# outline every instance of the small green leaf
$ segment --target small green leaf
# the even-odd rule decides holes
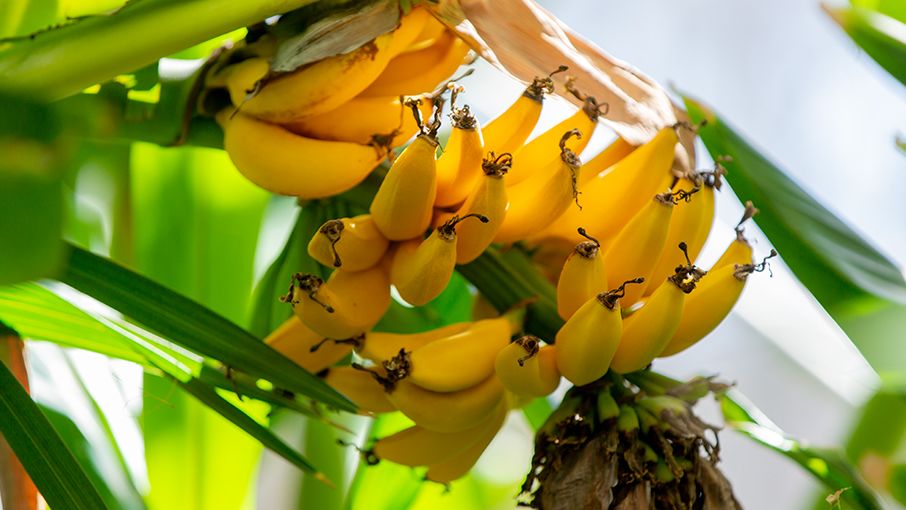
[[[906,21],[896,19],[880,12],[859,7],[847,8],[832,8],[825,5],[825,9],[830,15],[862,49],[902,84],[906,86]]]
[[[903,23],[906,23],[906,3],[901,0],[850,0],[850,4],[854,7],[862,8],[880,13],[893,18]]]
[[[8,442],[41,493],[53,509],[94,510],[107,508],[98,492],[72,454],[47,419],[14,376],[4,364],[0,363],[0,417],[0,432]]]
[[[554,408],[546,397],[534,399],[532,402],[522,408],[523,413],[532,429],[532,430],[537,431],[544,423],[551,414]]]
[[[93,297],[186,348],[219,361],[239,371],[268,380],[285,389],[305,395],[342,410],[355,411],[354,405],[318,378],[303,369],[237,325],[197,303],[111,261],[73,246],[68,268],[61,278],[63,282]]]

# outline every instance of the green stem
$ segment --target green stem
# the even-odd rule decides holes
[[[150,64],[163,57],[230,31],[255,23],[277,14],[310,4],[315,0],[141,0],[131,2],[114,14],[91,17],[66,26],[39,34],[33,39],[12,44],[0,53],[0,81],[2,89],[48,100],[59,99],[76,93],[85,88]]]

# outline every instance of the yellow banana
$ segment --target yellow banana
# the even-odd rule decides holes
[[[611,362],[610,369],[617,373],[627,373],[643,369],[662,352],[678,328],[683,311],[685,296],[695,289],[697,280],[702,274],[701,270],[691,265],[678,267],[676,272],[650,296],[642,307],[626,318],[623,324],[620,342]]]
[[[356,349],[357,355],[375,362],[381,362],[397,356],[401,350],[411,352],[431,342],[460,333],[468,329],[472,324],[468,322],[454,324],[415,334],[404,334],[381,332],[370,332],[366,333],[360,345]]]
[[[361,92],[362,97],[402,95],[416,95],[431,92],[459,68],[469,50],[468,45],[448,30],[430,46],[421,50],[403,53],[392,59],[380,75]]]
[[[387,149],[401,145],[418,132],[418,126],[414,118],[408,112],[398,96],[392,97],[356,97],[328,112],[289,122],[284,125],[289,130],[300,135],[325,140],[342,141],[374,146]],[[431,115],[430,104],[426,103],[420,109],[424,118]]]
[[[486,148],[499,154],[516,152],[523,145],[533,130],[541,114],[544,96],[554,92],[553,74],[567,70],[567,66],[562,66],[545,78],[535,77],[533,81],[511,106],[482,129]]]
[[[313,373],[319,372],[341,360],[352,352],[353,343],[341,343],[329,341],[306,326],[298,317],[294,315],[288,319],[264,339],[267,344],[305,369]]]
[[[359,94],[384,71],[390,61],[391,54],[388,50],[393,37],[393,32],[378,37],[357,49],[345,54],[329,57],[263,83],[255,94],[234,105],[244,113],[273,122],[286,122],[327,112],[336,108]],[[391,91],[383,96],[397,94]]]
[[[765,270],[767,259],[777,255],[772,249],[772,253],[759,264],[746,263],[728,264],[710,272],[701,279],[695,291],[686,298],[678,328],[667,345],[658,356],[663,357],[674,355],[690,347],[703,338],[717,327],[729,313],[739,298],[750,273]]]
[[[507,185],[512,187],[548,169],[557,164],[558,154],[554,149],[565,132],[576,130],[582,134],[575,143],[572,149],[576,154],[580,154],[587,145],[595,129],[602,105],[599,105],[592,97],[583,97],[584,105],[572,115],[530,141],[514,153],[515,164],[508,175]]]
[[[326,383],[347,397],[359,407],[360,412],[373,413],[393,412],[395,408],[388,398],[384,387],[369,372],[356,369],[349,366],[344,367],[336,367],[329,369],[324,379]]]
[[[482,455],[504,424],[508,411],[507,406],[501,403],[495,411],[493,416],[480,430],[476,432],[477,438],[473,444],[445,461],[430,465],[425,476],[427,480],[445,484],[449,483],[466,475]]]
[[[345,305],[351,308],[354,320],[360,331],[357,334],[370,330],[383,316],[389,307],[391,299],[389,278],[386,269],[378,265],[361,271],[351,271],[337,270],[333,271],[326,284],[335,294],[343,299]]]
[[[270,64],[268,59],[260,57],[252,57],[226,67],[213,77],[209,84],[222,83],[227,89],[233,104],[240,104],[248,97],[257,91],[260,83],[268,74],[270,70]]]
[[[483,149],[483,143],[482,132],[478,122],[470,112],[468,105],[461,108],[454,108],[451,116],[453,123],[453,128],[446,146],[437,162],[437,191],[435,201],[435,207],[447,207],[460,204],[474,188],[479,177],[482,173]],[[455,102],[456,90],[453,90],[453,99]]]
[[[538,397],[545,396],[553,392],[558,387],[560,380],[560,373],[557,367],[556,356],[556,347],[552,345],[539,346],[539,338],[529,335],[517,339],[501,350],[497,355],[495,362],[495,372],[506,389],[519,397]]]
[[[419,7],[415,7],[407,14],[401,17],[399,25],[393,33],[393,37],[388,50],[391,58],[396,56],[408,50],[411,45],[419,38],[429,22],[434,20],[425,8]]]
[[[505,218],[507,205],[507,194],[504,177],[509,169],[512,159],[508,153],[497,156],[491,152],[481,165],[483,175],[472,192],[455,214],[461,218],[471,215],[480,215],[489,219],[488,223],[474,222],[465,222],[457,226],[456,264],[465,264],[472,261],[482,254],[491,243]]]
[[[581,139],[582,134],[574,129],[563,134],[560,140],[560,160],[551,167],[554,171],[537,173],[516,186],[509,187],[507,191],[508,201],[506,214],[503,223],[494,238],[495,242],[510,243],[526,238],[545,227],[552,221],[570,208],[570,204],[577,199],[576,178],[581,163],[576,153],[565,145],[569,138],[575,136]]]
[[[370,215],[361,215],[350,218],[344,218],[326,221],[308,243],[308,252],[310,256],[322,264],[329,267],[341,268],[346,271],[360,271],[370,268],[379,262],[388,248],[389,242],[377,228]]]
[[[576,245],[564,263],[557,282],[557,305],[558,313],[562,319],[567,320],[584,304],[590,299],[608,288],[608,281],[605,269],[604,257],[600,249],[600,244],[595,238],[588,236],[584,228],[579,227],[579,234],[589,239]]]
[[[713,211],[713,193],[706,189],[702,178],[692,180],[683,178],[673,187],[674,191],[689,192],[683,194],[683,199],[686,203],[674,209],[671,215],[663,248],[650,274],[649,282],[644,291],[644,295],[649,295],[669,276],[673,274],[676,267],[685,263],[682,253],[674,249],[681,242],[687,243],[689,259],[694,262],[704,243],[707,232],[702,233],[706,228],[704,224],[706,210],[709,204]],[[709,223],[707,230],[711,229]]]
[[[436,298],[446,287],[453,273],[456,262],[456,246],[457,242],[456,225],[460,222],[470,218],[476,218],[486,224],[490,219],[479,215],[461,217],[456,216],[434,230],[428,238],[422,241],[415,239],[398,244],[393,260],[390,274],[392,283],[396,288],[402,298],[412,305],[421,306]]]
[[[487,379],[472,387],[456,392],[436,392],[425,389],[405,379],[397,382],[395,388],[387,393],[387,397],[394,406],[417,424],[427,429],[442,432],[455,432],[473,427],[481,423],[504,398],[504,389],[499,379],[493,373]]]
[[[581,190],[590,181],[596,178],[634,151],[636,147],[628,143],[623,138],[617,137],[609,146],[582,165],[580,169],[578,182]]]
[[[743,225],[746,221],[754,216],[759,211],[754,206],[751,201],[747,201],[745,205],[743,216],[735,228],[736,238],[725,250],[718,260],[712,267],[712,271],[718,269],[726,265],[737,264],[750,264],[753,262],[752,257],[752,249],[751,245],[744,235],[744,229]]]
[[[377,227],[389,240],[400,240],[411,239],[422,235],[431,222],[436,191],[436,165],[435,154],[438,143],[435,136],[440,122],[436,122],[430,131],[421,133],[395,160],[374,197],[370,207],[370,211]],[[407,101],[419,123],[421,118],[417,107],[420,101]]]
[[[681,190],[675,193],[660,193],[631,220],[610,244],[604,258],[605,265],[608,269],[609,286],[614,287],[624,281],[637,277],[649,279],[664,248],[676,200],[683,200],[686,195],[685,191]],[[640,299],[646,286],[640,285],[627,289],[623,302],[627,308]],[[660,281],[648,284],[657,287]]]
[[[620,299],[625,294],[627,285],[641,283],[644,279],[638,278],[623,283],[613,290],[599,293],[587,301],[565,322],[556,335],[556,356],[557,366],[563,376],[577,386],[588,384],[598,379],[606,373],[621,341],[623,326],[621,316]]]
[[[671,172],[673,163],[675,146],[678,140],[675,130],[670,127],[662,129],[651,141],[636,149],[609,169],[597,175],[579,187],[583,208],[569,208],[547,228],[535,236],[539,239],[556,237],[575,242],[582,240],[576,233],[577,227],[584,226],[588,231],[595,232],[605,245],[609,245],[608,240],[619,233],[620,229],[648,203],[649,197],[668,187],[673,178]]]
[[[406,48],[402,53],[410,53],[425,49],[435,44],[438,40],[446,35],[447,31],[445,25],[432,16],[429,16],[420,32],[412,42]]]
[[[229,110],[225,110],[216,115],[225,132],[224,147],[238,170],[253,183],[271,192],[307,199],[329,197],[345,191],[360,183],[380,163],[382,156],[372,147],[352,143],[317,140],[296,135],[281,127],[264,122],[241,113],[237,113],[231,117]]]

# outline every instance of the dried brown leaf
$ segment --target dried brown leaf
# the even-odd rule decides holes
[[[650,510],[652,506],[650,486],[648,482],[640,482],[631,489],[619,503],[615,506],[613,510]]]
[[[705,461],[698,462],[699,470],[699,481],[704,497],[704,503],[703,510],[742,510],[741,506],[734,496],[731,485],[722,472],[709,462]]]
[[[587,443],[585,447],[568,460],[550,479],[546,481],[541,503],[544,510],[607,510],[614,499],[611,488],[617,483],[618,462],[610,447],[606,436],[599,436]]]

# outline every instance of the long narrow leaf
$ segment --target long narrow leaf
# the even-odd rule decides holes
[[[60,279],[65,283],[89,295],[189,349],[222,362],[235,369],[254,376],[270,380],[282,388],[305,395],[342,410],[355,411],[354,405],[319,379],[280,354],[240,327],[197,303],[111,261],[73,246],[67,270]]]
[[[96,489],[60,437],[17,380],[5,365],[0,364],[0,432],[5,437],[44,497],[52,508],[79,510],[107,509]]]
[[[902,84],[906,86],[906,23],[879,12],[860,7],[846,8],[832,8],[825,5],[825,9],[830,15],[863,50]]]

